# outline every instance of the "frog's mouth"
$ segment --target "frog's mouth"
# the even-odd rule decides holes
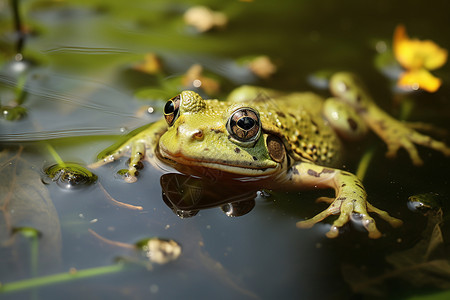
[[[239,175],[254,177],[270,175],[275,173],[281,168],[277,163],[273,166],[258,166],[252,165],[252,166],[243,164],[240,162],[232,162],[234,161],[226,162],[209,160],[202,158],[194,158],[185,156],[181,151],[174,153],[169,152],[168,150],[163,147],[159,147],[159,152],[163,158],[168,159],[182,165],[189,166],[195,168],[205,168],[212,169],[232,174]]]

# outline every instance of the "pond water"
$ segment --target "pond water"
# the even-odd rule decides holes
[[[331,195],[329,190],[294,191],[251,189],[241,185],[224,186],[180,174],[168,166],[155,167],[145,163],[136,183],[128,184],[116,173],[126,167],[127,157],[93,170],[98,179],[94,184],[68,188],[45,177],[45,169],[59,162],[54,152],[64,161],[86,166],[93,162],[102,150],[123,140],[126,133],[159,119],[166,100],[182,90],[181,82],[186,71],[194,64],[203,65],[207,77],[220,81],[220,90],[212,96],[222,99],[234,88],[242,84],[255,84],[287,91],[312,90],[326,96],[329,92],[312,84],[318,73],[348,70],[360,75],[380,106],[393,115],[430,123],[445,129],[450,129],[450,71],[448,64],[433,73],[444,81],[437,93],[419,92],[404,94],[393,88],[395,82],[386,75],[388,67],[380,66],[381,57],[391,49],[394,27],[404,23],[410,35],[432,40],[450,50],[448,1],[440,1],[284,1],[133,1],[133,6],[123,1],[18,1],[22,23],[28,32],[21,47],[25,63],[16,61],[17,39],[10,2],[0,0],[0,99],[2,107],[22,94],[27,114],[17,122],[0,119],[0,164],[0,299],[124,299],[169,299],[182,297],[202,299],[295,299],[404,298],[428,296],[444,299],[450,294],[449,229],[445,221],[448,208],[450,159],[433,150],[418,147],[425,166],[414,167],[403,150],[394,161],[384,157],[385,145],[373,135],[352,146],[344,167],[354,173],[365,152],[373,151],[364,182],[370,202],[404,221],[404,226],[395,229],[377,218],[383,237],[374,241],[355,226],[347,225],[337,239],[325,238],[333,217],[309,229],[296,229],[296,221],[314,216],[326,207],[313,201],[318,197]],[[189,8],[200,3],[228,16],[228,26],[201,33],[184,23],[183,14]],[[181,247],[181,255],[176,259],[159,264],[146,258],[136,244],[150,237],[165,244],[172,240]],[[277,72],[267,79],[257,77],[239,62],[256,55],[268,55],[277,67]],[[434,193],[440,209],[425,213],[408,209],[408,196]],[[135,67],[150,53],[156,54],[161,63],[161,70],[153,74],[138,71]],[[154,113],[144,112],[151,106]]]

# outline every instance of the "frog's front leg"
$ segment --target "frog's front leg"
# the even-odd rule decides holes
[[[388,150],[386,154],[389,157],[394,157],[399,149],[403,148],[408,152],[412,162],[416,165],[422,165],[423,162],[418,153],[415,144],[421,145],[442,152],[445,156],[450,156],[450,149],[445,143],[435,140],[428,136],[415,131],[414,127],[395,119],[379,108],[371,98],[364,88],[352,74],[346,73],[337,73],[330,79],[330,88],[333,94],[353,107],[356,111],[364,120],[367,125],[387,144]]]
[[[132,183],[137,180],[136,176],[140,168],[141,160],[145,157],[150,161],[155,155],[155,149],[160,136],[167,128],[167,124],[164,119],[154,123],[148,128],[142,131],[129,139],[111,152],[102,157],[96,162],[89,165],[90,168],[96,168],[114,161],[128,153],[130,153],[130,159],[128,165],[128,169],[124,177],[126,182]]]
[[[335,198],[319,198],[319,201],[331,203],[327,209],[310,219],[298,222],[296,227],[303,228],[309,228],[331,215],[340,214],[337,220],[334,221],[327,236],[331,238],[337,237],[339,233],[339,228],[348,222],[353,214],[357,214],[369,234],[369,238],[378,238],[382,235],[377,228],[373,218],[369,216],[368,212],[373,212],[379,215],[383,219],[395,227],[400,226],[402,221],[391,216],[386,212],[378,209],[367,202],[366,197],[367,195],[361,181],[354,175],[348,172],[316,165],[311,163],[301,162],[291,168],[288,175],[288,184],[304,187],[331,188],[335,189]]]

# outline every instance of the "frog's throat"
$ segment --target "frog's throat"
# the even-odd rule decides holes
[[[199,167],[212,169],[232,174],[239,175],[243,175],[251,177],[263,176],[270,175],[278,173],[281,169],[280,163],[273,166],[258,167],[254,166],[239,165],[237,162],[235,165],[222,162],[202,160],[198,158],[190,158],[185,156],[179,152],[175,154],[167,152],[164,148],[159,148],[160,153],[163,158],[168,159],[180,164],[197,168]]]

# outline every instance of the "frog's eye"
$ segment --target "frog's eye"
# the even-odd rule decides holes
[[[172,126],[176,119],[177,119],[179,112],[179,108],[181,99],[180,95],[177,95],[177,96],[167,101],[167,102],[164,107],[164,115],[165,119],[169,126]]]
[[[235,139],[242,142],[251,142],[256,141],[259,137],[261,129],[260,119],[258,112],[250,108],[240,108],[232,113],[232,114],[228,121],[227,128],[230,135]]]

